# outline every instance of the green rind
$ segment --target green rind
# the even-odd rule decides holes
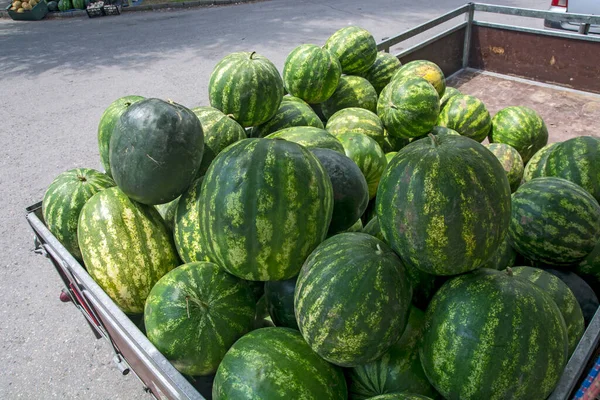
[[[243,279],[260,281],[289,279],[298,273],[304,260],[325,237],[333,210],[333,192],[330,180],[322,166],[309,150],[295,143],[284,140],[277,140],[252,138],[239,141],[220,153],[211,165],[204,179],[199,200],[199,226],[202,233],[200,240],[212,260],[229,272]]]
[[[451,87],[446,87],[446,89],[440,99],[440,110],[444,107],[449,99],[454,96],[458,94],[462,94],[458,89]]]
[[[501,143],[492,143],[485,146],[498,158],[498,159],[502,165],[507,175],[512,192],[516,191],[520,185],[523,178],[524,168],[523,161],[519,153],[516,149],[509,145]]]
[[[516,267],[512,269],[512,273],[516,276],[526,279],[534,284],[541,289],[552,298],[560,310],[566,324],[569,347],[569,356],[573,353],[585,330],[585,326],[582,311],[575,296],[568,286],[558,277],[538,268],[528,267]]]
[[[220,110],[226,115],[231,114],[236,121],[244,127],[257,126],[271,119],[276,113],[282,100],[284,92],[282,79],[277,69],[270,60],[254,52],[236,52],[224,57],[215,67],[211,75],[209,83],[209,98],[211,106]]]
[[[423,368],[431,384],[448,400],[510,399],[516,400],[545,399],[554,389],[562,373],[568,357],[568,343],[566,326],[559,309],[551,298],[530,282],[503,272],[486,269],[479,270],[456,277],[444,284],[432,300],[426,314],[426,322],[420,356]]]
[[[363,364],[378,359],[399,339],[408,319],[412,291],[402,262],[385,243],[367,234],[353,232],[336,235],[323,242],[313,251],[304,264],[298,278],[294,300],[296,319],[303,337],[313,350],[326,360],[337,365],[349,367]]]
[[[265,293],[265,297],[267,304],[269,314],[275,326],[291,328],[292,329],[299,330],[294,311],[294,294],[296,286],[297,277],[296,277],[282,281],[269,281],[264,283]]]
[[[523,183],[527,182],[535,178],[543,176],[543,172],[545,168],[546,162],[549,155],[553,149],[558,143],[550,143],[539,150],[533,155],[527,163],[524,169],[523,178]]]
[[[286,128],[307,126],[324,129],[324,125],[320,119],[310,106],[301,99],[296,97],[285,96],[282,101],[280,106],[275,116],[268,121],[256,127],[252,128],[250,137],[263,137]]]
[[[401,338],[379,359],[370,363],[358,366],[351,369],[348,374],[350,400],[363,400],[372,398],[379,395],[406,392],[433,397],[438,395],[427,379],[421,365],[419,357],[419,347],[425,320],[424,312],[412,306],[407,325]]]
[[[589,255],[580,263],[574,268],[574,272],[584,277],[589,280],[589,283],[596,287],[600,287],[600,240]]]
[[[268,139],[282,139],[299,144],[309,149],[321,148],[330,149],[342,154],[344,154],[344,148],[337,138],[324,129],[304,126],[300,126],[298,127],[292,127],[280,130],[271,134],[266,137]]]
[[[325,101],[334,93],[339,82],[342,68],[339,61],[336,56],[326,49],[310,44],[304,44],[295,48],[288,56],[285,62],[283,70],[283,79],[284,85],[288,92],[292,95],[302,99],[308,103],[315,104]]]
[[[477,268],[491,257],[500,245],[505,235],[510,218],[510,189],[505,172],[496,157],[482,145],[466,137],[451,135],[439,135],[413,142],[398,152],[384,172],[378,189],[376,210],[384,236],[406,265],[434,275],[453,275],[470,271]]]
[[[370,199],[374,198],[376,194],[380,179],[387,165],[385,154],[375,140],[368,136],[350,131],[337,136],[343,147],[346,155],[356,163],[366,179],[368,186]]]
[[[42,214],[46,225],[50,231],[75,259],[82,260],[82,255],[78,244],[77,231],[78,222],[81,211],[87,201],[96,193],[107,188],[115,186],[114,182],[109,176],[92,169],[80,168],[64,172],[57,176],[46,190],[42,204]]]
[[[404,78],[391,81],[382,91],[377,104],[377,113],[390,136],[407,139],[427,134],[436,124],[439,113],[439,96],[437,92],[429,82],[423,78],[415,76],[409,76]]]
[[[492,126],[489,136],[490,142],[497,143],[503,143],[513,146],[520,154],[526,164],[535,153],[547,144],[548,140],[548,131],[544,122],[540,116],[533,110],[529,108],[520,106],[514,106],[501,109],[492,120]]]
[[[298,331],[286,328],[273,327],[255,330],[239,339],[228,351],[218,369],[213,385],[212,396],[213,400],[235,399],[240,400],[270,399],[347,400],[347,390],[343,372],[338,368],[328,363],[311,350]]]
[[[390,162],[397,153],[398,152],[387,152],[389,153],[385,153],[386,158],[388,165]]]
[[[433,400],[429,397],[410,393],[388,393],[390,394],[385,394],[373,397],[368,400]]]
[[[375,61],[377,56],[377,46],[374,37],[366,30],[356,26],[348,26],[337,31],[327,40],[323,48],[328,50],[337,57],[340,62],[343,74],[356,74],[367,71]]]
[[[350,107],[341,110],[332,115],[327,122],[326,128],[332,135],[337,136],[350,131],[363,134],[372,138],[382,147],[386,145],[386,134],[382,122],[376,114],[368,110],[362,108]]]
[[[426,60],[415,60],[403,65],[393,76],[392,80],[401,79],[407,77],[416,76],[421,77],[428,81],[435,89],[437,91],[440,98],[444,95],[446,88],[446,82],[444,74],[437,64]]]
[[[198,107],[191,110],[198,118],[202,126],[204,137],[204,152],[199,170],[196,176],[203,176],[206,172],[210,164],[221,151],[228,146],[240,140],[246,138],[246,131],[237,122],[217,109],[212,107]]]
[[[600,205],[589,193],[579,186],[562,178],[550,177],[540,177],[532,180],[521,186],[513,196],[512,201],[512,214],[508,232],[510,244],[514,247],[516,251],[531,260],[551,265],[568,265],[582,261],[594,248],[600,237]]]
[[[479,99],[473,96],[461,94],[457,94],[449,98],[447,102],[440,112],[437,125],[453,129],[462,135],[481,142],[487,137],[492,126],[492,121],[490,115],[483,102]]]
[[[331,97],[321,104],[321,109],[326,119],[330,118],[337,112],[343,109],[353,107],[362,108],[376,113],[378,97],[376,91],[373,87],[366,79],[358,76],[344,75],[340,77],[337,88]]]
[[[157,210],[163,219],[166,225],[170,231],[173,231],[175,222],[175,216],[178,205],[179,199],[182,197],[179,197],[174,200],[168,203],[153,206],[157,209]]]
[[[165,274],[180,264],[171,235],[158,212],[154,207],[141,204],[131,200],[117,186],[98,192],[87,201],[80,214],[78,226],[78,240],[85,265],[89,274],[124,312],[133,314],[143,312],[145,300],[156,282]]]
[[[152,289],[145,303],[144,316],[147,337],[178,371],[188,375],[201,376],[215,373],[226,352],[238,339],[251,330],[254,322],[255,304],[251,289],[245,282],[228,274],[213,263],[199,262],[182,265],[163,276]]]
[[[504,239],[492,257],[485,262],[482,266],[482,268],[486,268],[498,270],[503,270],[514,266],[517,258],[517,254],[516,252],[509,243],[507,234]]]
[[[400,68],[402,64],[397,57],[389,53],[379,51],[373,64],[365,71],[358,74],[368,80],[373,86],[379,95],[383,89],[391,80],[394,75]]]

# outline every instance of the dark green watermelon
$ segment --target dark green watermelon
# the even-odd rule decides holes
[[[48,9],[50,12],[54,12],[59,10],[58,6],[58,2],[56,1],[49,1],[48,4]]]
[[[516,191],[520,185],[523,177],[524,166],[523,161],[519,153],[516,149],[509,145],[501,143],[492,143],[485,146],[498,158],[498,159],[502,165],[507,175],[512,192]]]
[[[396,72],[401,67],[401,63],[397,57],[391,54],[381,51],[383,52],[378,52],[374,63],[365,71],[358,74],[368,80],[374,87],[378,94],[380,94],[384,87],[389,83]]]
[[[597,288],[600,288],[600,242],[598,242],[592,251],[592,252],[587,255],[585,259],[572,269],[578,274],[586,278],[587,281],[589,281],[591,285]]]
[[[190,375],[208,375],[214,373],[228,350],[238,339],[251,330],[255,315],[255,302],[250,288],[241,280],[230,275],[211,262],[197,262],[180,266],[162,277],[152,289],[146,301],[144,312],[144,320],[148,338],[157,348],[180,372]]]
[[[204,137],[200,121],[192,111],[178,104],[157,99],[146,99],[137,102],[128,107],[116,124],[110,143],[110,160],[111,172],[116,183],[127,196],[143,204],[162,204],[172,201],[185,191],[197,174],[201,164],[204,146]]]
[[[368,400],[432,400],[432,398],[426,396],[410,393],[387,393],[389,394],[384,394],[372,397]]]
[[[324,128],[323,123],[310,106],[300,98],[289,96],[284,96],[280,106],[275,116],[268,121],[252,129],[250,137],[263,137],[286,128],[307,126],[322,129]]]
[[[280,398],[318,400],[324,399],[333,400],[347,400],[347,390],[343,372],[338,368],[328,363],[311,350],[298,331],[289,328],[274,327],[255,330],[239,339],[230,349],[219,366],[213,385],[212,400],[234,399],[239,400],[276,399]]]
[[[415,60],[403,65],[392,77],[392,80],[400,79],[413,76],[421,77],[428,81],[436,90],[440,98],[444,95],[446,88],[446,82],[445,77],[440,67],[431,61],[423,60]]]
[[[505,272],[488,269],[480,269],[473,272],[461,275],[446,282],[433,298],[428,308],[420,357],[424,371],[430,382],[446,399],[453,400],[507,399],[518,400],[545,399],[554,389],[562,373],[568,358],[568,342],[566,326],[559,309],[551,297],[530,282]]]
[[[592,320],[600,304],[597,295],[590,285],[578,275],[569,271],[552,269],[545,269],[545,270],[561,279],[571,290],[577,299],[583,314],[585,323],[585,326],[588,326]]]
[[[377,107],[377,93],[371,84],[364,78],[356,76],[344,75],[340,77],[337,88],[331,97],[320,105],[324,116],[328,119],[337,112],[345,108],[354,107],[362,108],[376,113]]]
[[[552,265],[569,265],[582,261],[594,248],[600,239],[600,205],[589,193],[579,186],[562,178],[548,177],[534,179],[522,185],[515,193],[512,200],[512,214],[508,232],[510,244],[520,253],[531,260]]]
[[[313,251],[304,264],[298,278],[294,300],[296,319],[303,337],[315,352],[328,361],[337,365],[349,367],[363,364],[380,358],[400,337],[405,327],[408,317],[412,292],[403,264],[393,251],[383,242],[367,234],[354,232],[338,234],[324,241]]]
[[[176,210],[177,210],[180,197],[179,197],[166,204],[155,205],[155,207],[163,219],[167,227],[173,232],[174,227]]]
[[[306,126],[298,126],[283,129],[267,136],[268,139],[284,139],[288,141],[297,143],[309,149],[323,148],[332,150],[344,155],[344,148],[337,138],[324,129]]]
[[[344,155],[329,149],[312,149],[312,151],[324,168],[328,175],[332,183],[334,198],[334,205],[332,217],[328,232],[329,236],[346,230],[352,226],[360,217],[364,212],[368,204],[369,198],[369,189],[366,180],[359,167],[351,159]]]
[[[479,99],[473,96],[461,94],[457,94],[449,98],[440,113],[437,125],[452,129],[464,136],[471,138],[481,143],[488,135],[492,125],[490,115],[483,102]]]
[[[523,175],[523,183],[530,181],[532,179],[543,176],[544,171],[547,159],[549,155],[553,149],[558,143],[550,143],[539,150],[534,154],[526,164]]]
[[[377,213],[384,236],[406,265],[434,275],[453,275],[466,272],[477,268],[494,254],[504,238],[510,217],[510,189],[507,177],[497,158],[482,145],[466,137],[453,135],[430,136],[432,137],[413,142],[398,152],[386,169],[381,179],[377,195]]]
[[[67,11],[73,8],[72,1],[70,0],[59,0],[58,5],[58,7],[59,11],[63,11],[61,12]]]
[[[85,9],[85,0],[72,0],[72,4],[74,9]]]
[[[299,330],[294,313],[294,294],[296,285],[297,277],[295,277],[290,279],[281,281],[269,281],[264,283],[265,295],[265,299],[267,303],[268,311],[275,326],[281,327],[285,327]]]
[[[348,26],[337,31],[327,40],[323,48],[328,50],[337,57],[340,62],[343,74],[357,74],[367,71],[375,61],[377,56],[377,46],[374,37],[368,31],[357,26]]]
[[[507,234],[504,239],[492,257],[487,260],[482,266],[484,268],[488,268],[498,270],[503,270],[514,266],[516,261],[517,255],[516,251],[512,247],[509,243]]]

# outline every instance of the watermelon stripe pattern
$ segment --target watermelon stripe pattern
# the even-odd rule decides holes
[[[224,57],[215,67],[211,75],[209,85],[209,97],[211,106],[220,110],[226,115],[231,114],[236,121],[245,128],[261,124],[272,118],[279,108],[283,95],[283,81],[276,67],[268,59],[253,52],[237,52]]]
[[[452,97],[461,93],[458,89],[451,87],[446,87],[446,91],[445,89],[443,96],[440,99],[440,110],[445,106],[448,100]]]
[[[384,146],[386,137],[384,128],[382,122],[376,114],[366,109],[353,107],[340,110],[330,117],[327,123],[326,128],[332,135],[337,136],[350,131],[363,134],[371,137],[382,147]]]
[[[522,159],[518,151],[511,146],[501,143],[492,143],[485,146],[498,158],[498,159],[506,172],[512,192],[516,191],[521,183],[523,176],[524,167]]]
[[[344,155],[344,148],[337,138],[324,129],[311,127],[292,127],[278,131],[267,136],[268,139],[285,139],[285,140],[297,143],[309,149],[318,148],[324,148],[333,150]]]
[[[434,87],[440,97],[444,95],[446,88],[446,82],[445,77],[441,69],[435,63],[424,60],[414,60],[404,65],[396,72],[392,78],[393,81],[407,77],[415,76],[424,78],[427,81]]]
[[[349,26],[336,31],[326,42],[323,48],[328,50],[339,59],[343,74],[356,74],[367,71],[375,61],[377,56],[377,46],[375,40],[371,34],[366,30],[356,26]]]
[[[104,189],[115,186],[114,181],[108,176],[95,170],[80,168],[67,171],[59,175],[51,184],[46,191],[42,204],[42,212],[46,226],[72,256],[81,261],[82,257],[77,238],[77,226],[80,213],[86,202],[96,193]]]
[[[481,143],[488,135],[492,126],[490,115],[483,102],[474,96],[460,94],[450,97],[440,113],[437,125],[449,128],[454,130],[461,134]],[[522,158],[526,161],[525,157]]]
[[[524,169],[523,178],[523,183],[527,182],[535,178],[544,176],[544,172],[547,159],[549,155],[558,143],[550,143],[537,151],[527,163]]]
[[[155,283],[165,274],[180,264],[178,259],[171,235],[158,212],[154,207],[141,204],[133,201],[117,188],[113,187],[96,193],[83,207],[78,223],[78,238],[85,265],[90,275],[124,312],[133,314],[143,312],[145,300]]]
[[[227,148],[215,159],[204,178],[199,201],[199,220],[202,244],[212,260],[232,274],[243,279],[261,281],[290,279],[298,273],[304,260],[319,243],[324,240],[333,213],[333,191],[329,177],[319,162],[306,148],[290,141],[252,138],[240,141]]]
[[[378,52],[374,62],[369,69],[364,72],[357,74],[368,80],[374,87],[379,95],[383,89],[391,80],[394,75],[401,67],[401,63],[397,57],[389,53],[383,52]]]
[[[286,128],[303,126],[307,126],[322,129],[324,128],[323,123],[309,105],[299,98],[290,96],[285,96],[282,101],[280,106],[275,116],[265,123],[253,128],[249,136],[254,137],[263,137]]]
[[[326,101],[321,104],[321,108],[324,115],[328,120],[333,115],[340,110],[351,107],[363,108],[372,112],[376,112],[378,98],[377,93],[373,87],[366,79],[356,76],[343,75],[340,79],[337,88],[331,97]]]

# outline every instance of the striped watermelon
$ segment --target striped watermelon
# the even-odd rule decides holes
[[[231,144],[242,139],[246,138],[246,132],[230,115],[226,115],[216,108],[210,107],[198,107],[191,110],[199,119],[202,126],[204,137],[204,152],[200,168],[198,172],[197,176],[203,176],[206,172],[210,164],[214,159],[218,153]]]
[[[415,76],[421,77],[428,81],[436,90],[440,98],[444,95],[446,88],[445,76],[439,66],[432,62],[425,60],[414,60],[404,65],[396,72],[392,78],[392,80]]]
[[[516,191],[522,181],[524,168],[523,161],[519,153],[516,149],[509,145],[501,143],[492,143],[485,146],[498,158],[498,159],[502,165],[507,175],[512,192]]]
[[[351,227],[344,231],[347,232],[362,232],[363,227],[362,220],[360,219],[358,219]]]
[[[482,101],[473,96],[461,94],[457,94],[449,98],[440,113],[437,125],[452,129],[464,136],[466,136],[475,140],[481,142],[487,137],[492,125],[490,115]]]
[[[385,156],[388,164],[390,163],[392,159],[397,153],[398,152],[389,152],[384,154],[386,155]]]
[[[335,91],[341,75],[342,68],[336,56],[326,49],[312,44],[304,44],[295,48],[288,56],[285,62],[283,70],[283,78],[284,86],[291,95],[300,98],[309,103],[313,104],[320,103],[328,99]]]
[[[546,269],[544,270],[556,276],[564,282],[571,290],[575,296],[581,308],[586,327],[590,324],[597,311],[600,304],[594,291],[588,283],[578,275],[567,270]],[[588,278],[591,276],[585,276]]]
[[[543,171],[544,171],[547,159],[552,150],[558,143],[550,143],[539,150],[533,155],[527,163],[524,169],[523,179],[523,183],[527,182],[535,178],[543,176]]]
[[[344,149],[339,140],[326,130],[321,128],[302,126],[292,127],[280,130],[269,135],[265,138],[272,139],[284,139],[288,141],[297,143],[309,149],[320,148],[330,149],[338,152],[342,154],[344,153]]]
[[[315,113],[319,118],[322,122],[324,124],[326,124],[327,120],[327,119],[323,113],[322,108],[322,103],[318,103],[320,104],[309,104]]]
[[[129,106],[136,102],[144,99],[144,97],[132,95],[120,98],[111,103],[107,109],[103,113],[100,120],[98,128],[98,143],[100,158],[107,175],[112,176],[111,173],[109,157],[109,149],[110,141],[116,123]]]
[[[384,142],[382,146],[382,150],[387,153],[392,151],[397,152],[410,143],[410,139],[401,138],[397,137],[390,136],[384,128],[384,138],[385,136]]]
[[[523,278],[531,282],[541,289],[552,298],[560,310],[566,324],[569,347],[569,355],[572,354],[583,335],[585,329],[584,320],[581,308],[574,294],[564,282],[557,277],[541,269],[529,267],[514,267],[511,272],[516,276]]]
[[[342,75],[340,79],[336,90],[330,98],[321,104],[321,108],[324,115],[327,119],[331,118],[334,114],[340,110],[351,107],[356,107],[365,109],[370,111],[375,112],[377,107],[377,93],[371,84],[364,78],[356,76]]]
[[[398,342],[391,346],[389,350],[378,360],[352,368],[348,373],[350,400],[361,400],[370,399],[376,396],[391,393],[409,392],[434,397],[438,394],[430,384],[423,370],[419,357],[419,345],[423,330],[425,318],[424,312],[412,306],[406,328]]]
[[[379,95],[383,89],[391,80],[394,75],[401,67],[401,63],[397,57],[389,53],[379,51],[373,64],[365,71],[357,75],[364,77],[367,81],[368,79]]]
[[[349,26],[336,31],[326,42],[323,48],[328,50],[338,58],[340,62],[343,74],[357,74],[367,71],[375,61],[377,56],[377,46],[375,40],[371,34],[366,30],[356,26]]]
[[[585,189],[600,202],[600,139],[590,136],[581,136],[566,141],[553,148],[547,158],[545,167],[543,173],[544,176],[554,176],[566,179],[577,184]]]
[[[298,277],[294,301],[296,318],[303,337],[315,352],[331,363],[348,367],[364,364],[380,358],[400,337],[407,323],[412,292],[404,267],[394,252],[383,242],[367,234],[353,232],[336,235],[321,243],[306,260]]]
[[[334,204],[332,217],[328,231],[328,235],[335,234],[346,230],[353,226],[364,212],[368,204],[369,198],[369,190],[367,182],[360,169],[353,160],[344,155],[329,149],[313,149],[312,151],[328,174],[332,184],[334,199]]]
[[[439,96],[435,89],[422,77],[410,76],[402,79],[394,80],[383,89],[377,104],[377,113],[390,135],[395,137],[406,138],[418,137],[427,134],[435,126],[439,112]]]
[[[371,199],[375,197],[381,176],[386,168],[387,163],[384,152],[374,139],[368,136],[350,131],[339,135],[337,138],[341,143],[344,148],[346,155],[356,163],[362,172],[367,182],[369,190],[369,198]]]
[[[114,181],[108,176],[93,169],[79,168],[64,172],[54,179],[46,191],[42,203],[42,214],[46,225],[50,231],[74,258],[82,261],[82,255],[78,244],[77,233],[78,220],[82,209],[87,201],[96,193],[104,189],[115,186]]]
[[[485,264],[482,265],[482,268],[488,268],[498,270],[503,270],[514,266],[517,258],[517,254],[510,244],[508,240],[508,235],[506,235],[504,239],[492,257],[487,260]]]
[[[296,285],[297,277],[295,277],[290,279],[281,281],[269,281],[264,283],[265,297],[269,314],[275,326],[291,328],[292,329],[299,330],[294,313],[294,294]]]
[[[241,280],[232,276],[211,262],[197,262],[182,265],[163,276],[153,287],[146,301],[144,311],[144,322],[148,338],[167,359],[181,372],[188,375],[207,375],[215,373],[226,352],[238,339],[251,330],[254,321],[255,303],[250,287]]]
[[[410,393],[387,393],[389,394],[384,394],[372,397],[368,400],[432,400],[431,398],[426,396]]]
[[[548,132],[545,124],[541,117],[533,110],[529,108],[520,106],[516,107],[515,106],[502,109],[496,114],[492,120],[492,128],[489,134],[490,142],[499,143],[504,143],[512,146],[520,153],[524,163],[527,163],[532,156],[548,143]]]
[[[446,89],[440,99],[440,110],[444,107],[449,99],[454,96],[461,93],[458,89],[451,87],[446,87]]]
[[[78,226],[78,240],[85,265],[90,275],[124,312],[133,314],[143,312],[145,300],[155,283],[165,274],[180,264],[172,238],[160,215],[154,207],[141,204],[130,199],[117,186],[98,192],[86,202],[80,214]]]
[[[286,128],[305,126],[313,127],[323,129],[324,125],[320,119],[309,105],[299,98],[290,96],[284,96],[280,106],[275,116],[268,121],[256,127],[252,128],[250,135],[252,137],[263,137]]]
[[[591,284],[599,288],[600,284],[600,240],[589,255],[574,268],[574,272],[586,278],[590,284]]]
[[[385,131],[382,123],[378,116],[374,113],[368,110],[362,108],[350,107],[341,110],[332,115],[327,122],[326,128],[332,135],[337,136],[343,133],[351,131],[367,135],[374,139],[382,148],[386,144],[386,139]]]
[[[432,136],[428,139],[423,139],[410,144],[403,149],[394,157],[382,176],[377,195],[377,213],[384,236],[393,248],[407,265],[435,275],[454,275],[475,269],[492,256],[503,240],[510,217],[510,189],[506,175],[500,163],[484,146],[468,138],[452,135]]]
[[[508,232],[510,244],[520,253],[531,260],[552,265],[569,265],[583,260],[594,248],[600,238],[600,205],[592,196],[581,187],[561,178],[549,177],[543,177],[531,180],[520,187],[513,196],[512,203],[512,214]]]
[[[567,360],[568,344],[566,327],[559,309],[550,296],[529,282],[505,272],[488,269],[479,270],[456,277],[445,283],[432,300],[426,314],[426,321],[420,357],[424,371],[432,385],[448,400],[508,399],[517,400],[545,399],[553,390],[559,379]]]
[[[162,217],[165,224],[169,229],[169,230],[173,231],[174,227],[175,219],[175,215],[178,205],[179,199],[182,197],[180,196],[168,203],[157,205],[154,206]]]
[[[200,243],[213,261],[234,275],[249,280],[282,280],[291,278],[298,273],[306,257],[326,236],[333,209],[333,191],[329,177],[317,159],[304,147],[290,141],[253,138],[236,142],[218,155],[205,176],[199,200],[199,211]]]
[[[236,52],[224,57],[215,67],[211,75],[209,85],[209,98],[211,106],[220,110],[226,114],[232,114],[235,120],[244,127],[249,127],[259,125],[271,119],[277,112],[283,96],[283,81],[277,69],[270,60],[254,52]]]
[[[347,390],[343,372],[338,368],[328,363],[311,350],[298,331],[287,328],[274,327],[255,330],[239,339],[228,351],[218,369],[213,385],[212,398],[216,400],[234,399],[239,400],[270,399],[278,399],[282,398],[314,400],[347,400]]]

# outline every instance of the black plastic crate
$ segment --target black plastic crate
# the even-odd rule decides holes
[[[101,17],[105,15],[103,8],[104,7],[93,7],[91,8],[86,8],[86,11],[89,18],[92,18]]]
[[[116,5],[104,5],[103,8],[104,11],[104,15],[108,16],[113,15],[120,15],[120,11],[118,6]]]

